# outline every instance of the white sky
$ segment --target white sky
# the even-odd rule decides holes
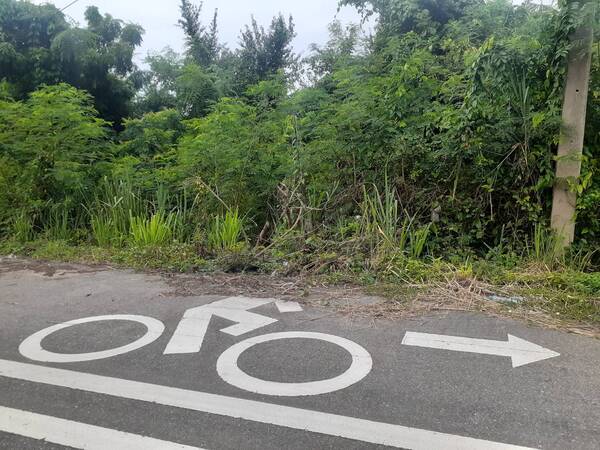
[[[352,22],[359,23],[360,18],[353,8],[345,8],[337,12],[337,0],[204,0],[203,16],[206,25],[210,22],[215,8],[219,9],[219,29],[220,41],[227,43],[230,48],[236,48],[240,31],[245,25],[250,23],[250,18],[253,13],[259,24],[266,26],[270,24],[272,16],[281,12],[287,17],[290,13],[294,17],[297,35],[294,45],[296,52],[305,54],[311,43],[325,43],[328,37],[327,26],[336,17],[344,23]],[[139,23],[145,30],[144,41],[136,56],[137,61],[143,60],[149,50],[160,50],[168,46],[179,52],[183,50],[183,35],[181,29],[176,25],[179,17],[179,0],[80,0],[65,11],[67,15],[80,24],[85,25],[84,12],[89,5],[96,5],[103,14],[108,13],[127,22]],[[35,0],[34,3],[52,3],[61,9],[74,0]]]

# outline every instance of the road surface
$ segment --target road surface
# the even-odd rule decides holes
[[[598,449],[600,445],[600,342],[594,339],[531,327],[522,323],[473,313],[449,313],[396,321],[352,320],[329,310],[281,300],[275,291],[269,298],[250,295],[183,295],[161,276],[105,269],[67,270],[45,273],[0,262],[0,449],[50,449],[73,448],[100,449],[365,449],[388,448],[433,449]]]

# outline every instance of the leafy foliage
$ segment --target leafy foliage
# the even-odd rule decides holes
[[[284,128],[284,117],[276,115],[266,122],[262,120],[259,110],[239,100],[224,98],[216,105],[214,111],[207,117],[188,122],[189,132],[182,138],[179,148],[179,166],[184,177],[192,180],[199,186],[212,210],[220,208],[222,203],[239,207],[240,211],[251,213],[256,221],[263,222],[267,219],[268,207],[274,200],[278,183],[282,181],[288,170],[289,155],[287,151],[287,136],[280,133]]]
[[[209,111],[211,107],[219,99],[219,94],[215,84],[215,80],[209,75],[199,66],[192,64],[188,64],[183,69],[176,81],[177,107],[185,118],[195,118],[204,116]]]
[[[68,83],[78,88],[87,90],[93,97],[96,108],[104,119],[119,125],[120,121],[129,114],[129,103],[134,94],[133,87],[127,78],[134,71],[133,50],[141,44],[144,30],[138,25],[125,23],[107,14],[103,16],[96,7],[90,5],[85,14],[87,28],[74,27],[67,22],[63,13],[51,4],[35,5],[27,1],[0,0],[0,80],[5,79],[11,83],[18,99],[22,99],[42,84]]]
[[[223,251],[232,251],[240,249],[243,244],[242,240],[243,234],[243,220],[239,217],[239,213],[236,209],[235,211],[227,211],[224,216],[217,215],[213,220],[209,229],[208,236],[208,244],[211,249],[216,252]]]
[[[35,92],[24,102],[9,101],[0,103],[0,157],[5,163],[0,171],[0,184],[6,183],[7,188],[0,191],[0,223],[16,211],[25,211],[29,214],[42,216],[53,211],[54,205],[63,205],[67,208],[76,208],[79,202],[94,189],[99,173],[99,166],[108,155],[110,147],[107,141],[107,122],[97,118],[90,96],[65,84],[46,86]]]
[[[258,25],[254,17],[250,26],[246,26],[240,37],[240,49],[237,56],[236,79],[236,86],[239,93],[243,93],[246,88],[261,81],[265,80],[274,75],[280,70],[290,67],[296,60],[291,47],[292,40],[295,36],[293,19],[289,17],[288,21],[281,15],[274,17],[268,30]]]
[[[135,77],[140,87],[140,91],[134,103],[134,108],[135,114],[139,116],[149,112],[158,112],[164,109],[173,109],[177,107],[176,84],[176,80],[180,76],[183,65],[182,57],[170,48],[165,48],[162,53],[150,53],[145,59],[148,70],[140,71],[136,72]]]
[[[513,267],[520,261],[554,269],[596,267],[600,242],[600,62],[597,44],[594,51],[582,178],[572,187],[578,191],[578,241],[569,256],[558,259],[553,238],[547,231],[570,32],[581,20],[581,7],[572,1],[555,8],[526,2],[517,6],[506,0],[341,0],[376,20],[374,36],[364,37],[358,25],[331,24],[328,43],[314,47],[303,62],[293,53],[294,21],[278,14],[265,29],[254,20],[241,32],[239,49],[229,50],[218,41],[217,15],[208,27],[200,21],[201,4],[181,0],[181,26],[187,39],[184,56],[169,50],[148,55],[146,70],[134,68],[131,52],[141,43],[142,29],[89,8],[86,28],[72,27],[53,6],[0,0],[0,78],[6,78],[0,85],[0,231],[23,241],[40,234],[112,248],[151,244],[184,243],[186,253],[193,244],[199,253],[217,253],[255,241],[254,256],[287,263],[284,267],[321,272],[342,270],[400,278],[423,277],[426,269],[439,274],[440,258],[460,260],[460,274],[474,274],[473,259]],[[118,122],[117,131],[111,135],[96,114]]]

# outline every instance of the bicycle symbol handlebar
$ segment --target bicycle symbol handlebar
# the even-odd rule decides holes
[[[311,396],[334,392],[348,387],[364,379],[372,369],[372,358],[367,350],[353,341],[334,335],[313,332],[291,331],[255,336],[237,343],[225,350],[218,358],[216,368],[218,374],[226,382],[238,388],[255,393],[273,396]],[[48,363],[66,363],[87,362],[119,356],[142,348],[154,342],[163,335],[165,327],[162,322],[154,318],[137,315],[105,315],[78,319],[54,325],[32,334],[20,344],[19,351],[24,357],[36,361]],[[299,383],[275,382],[252,377],[239,368],[238,360],[242,353],[255,346],[263,343],[286,339],[304,339],[324,341],[341,347],[351,355],[352,362],[349,368],[341,374],[330,379]],[[217,315],[239,323],[220,331],[237,336],[273,323],[278,320],[247,311],[252,308],[273,302],[275,300],[250,299],[238,297],[220,301],[186,311],[165,351],[165,355],[198,352],[201,346],[212,315]],[[143,336],[128,344],[111,349],[87,353],[71,354],[52,352],[42,348],[42,341],[54,333],[73,326],[106,321],[126,321],[140,323],[146,327],[146,332]],[[295,307],[277,305],[280,310],[297,311]]]

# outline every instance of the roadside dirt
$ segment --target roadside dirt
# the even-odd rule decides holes
[[[478,312],[522,321],[535,326],[560,330],[592,337],[600,338],[600,326],[563,320],[546,312],[521,305],[507,305],[488,300],[490,293],[503,294],[494,288],[471,280],[450,281],[433,285],[415,285],[411,286],[383,285],[367,288],[350,284],[331,284],[318,277],[286,277],[257,274],[202,273],[190,274],[180,274],[157,272],[148,273],[161,276],[170,289],[167,295],[180,296],[217,295],[228,296],[249,296],[263,298],[274,298],[297,301],[303,304],[326,309],[333,313],[373,320],[394,320],[431,314],[442,314],[452,311]],[[59,277],[104,271],[117,270],[109,265],[87,265],[30,260],[12,257],[0,257],[0,275],[10,272],[29,271],[45,277]]]
[[[110,269],[110,266],[98,265],[85,265],[66,263],[54,262],[50,262],[39,260],[33,260],[10,256],[0,257],[0,276],[4,273],[22,271],[30,271],[48,277],[60,276],[72,273],[92,273],[97,271]]]

